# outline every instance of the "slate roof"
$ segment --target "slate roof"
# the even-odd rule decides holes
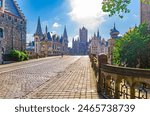
[[[15,3],[14,0],[5,0],[5,11],[20,18],[21,18],[21,16]]]

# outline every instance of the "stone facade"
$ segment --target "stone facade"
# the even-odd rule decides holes
[[[141,19],[141,23],[147,22],[150,28],[150,5],[146,4],[141,2],[140,6],[140,10],[141,16],[140,15]],[[145,0],[145,2],[148,2],[150,0]]]
[[[51,32],[52,33],[48,32],[48,29],[46,25],[45,32],[44,34],[43,34],[41,26],[40,18],[39,17],[36,31],[34,35],[35,48],[34,46],[35,51],[34,49],[36,55],[41,56],[49,56],[53,55],[68,54],[68,39],[66,27],[64,28],[64,32],[63,36],[60,37],[60,36],[56,34]]]
[[[99,30],[97,33],[97,36],[95,33],[94,35],[90,41],[89,44],[89,54],[92,54],[98,56],[96,55],[103,54],[108,54],[108,41],[107,41],[103,38],[102,40],[99,34]]]
[[[4,54],[9,54],[12,49],[20,50],[24,51],[26,48],[26,21],[25,17],[19,8],[17,4],[14,0],[0,0],[2,4],[3,5],[0,5],[0,33],[1,46],[3,49]]]
[[[99,55],[98,59],[95,63],[95,58],[91,57],[92,66],[94,70],[97,84],[97,88],[99,93],[100,94],[106,98],[113,99],[150,99],[150,80],[149,75],[150,77],[150,72],[149,70],[139,69],[134,68],[120,67],[106,64],[108,60],[106,55]]]
[[[84,27],[81,29],[79,29],[79,39],[75,40],[76,39],[73,39],[72,44],[72,49],[73,53],[71,54],[78,55],[87,55],[88,53],[88,30]]]

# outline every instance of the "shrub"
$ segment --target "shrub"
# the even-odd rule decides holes
[[[13,61],[24,61],[29,59],[27,53],[17,50],[13,50],[10,52],[10,56]]]

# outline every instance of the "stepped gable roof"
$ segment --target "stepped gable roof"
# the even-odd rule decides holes
[[[17,2],[13,0],[5,0],[5,12],[7,12],[17,17],[22,18],[22,16],[20,15],[22,15],[21,11],[18,6],[19,5],[15,3]]]

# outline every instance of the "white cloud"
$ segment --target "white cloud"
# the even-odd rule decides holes
[[[101,2],[103,1],[101,0],[68,0],[68,1],[70,4],[71,8],[71,12],[69,12],[69,15],[74,22],[75,22],[80,26],[84,26],[91,30],[94,30],[98,28],[105,20],[106,13],[103,12],[101,8],[102,6]]]
[[[33,35],[35,34],[27,34],[27,43],[31,42],[29,41],[34,41]]]
[[[53,24],[53,28],[56,28],[61,27],[61,24],[60,24],[56,22]]]
[[[134,14],[132,15],[136,18],[140,17],[138,16],[140,15]]]

